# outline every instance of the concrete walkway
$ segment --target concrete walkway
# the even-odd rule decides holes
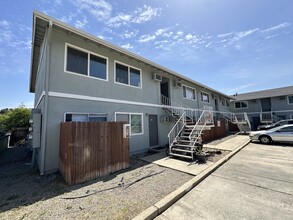
[[[197,175],[199,174],[214,164],[214,162],[208,161],[207,162],[203,164],[199,164],[195,162],[186,161],[170,157],[168,157],[164,151],[159,153],[142,158],[142,160],[162,166],[177,170],[183,172],[193,175]],[[230,138],[221,142],[218,144],[205,144],[204,147],[207,147],[213,149],[219,149],[223,150],[232,151],[242,145],[248,141],[249,141],[249,137],[247,136],[242,135],[238,135]]]
[[[209,176],[182,198],[159,216],[155,219],[161,220],[174,219],[271,219],[292,219],[293,213],[293,146],[288,146],[264,145],[251,143],[217,170]]]

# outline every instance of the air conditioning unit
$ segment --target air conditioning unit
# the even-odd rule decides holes
[[[155,73],[153,73],[153,80],[156,81],[161,82],[162,80],[162,75]]]
[[[176,80],[174,82],[175,87],[182,87],[182,83],[181,83],[180,79]]]

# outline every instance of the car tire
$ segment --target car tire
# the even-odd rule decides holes
[[[262,144],[268,144],[272,141],[270,137],[266,135],[263,135],[262,137],[261,135],[259,139]]]

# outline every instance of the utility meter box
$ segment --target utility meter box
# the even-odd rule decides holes
[[[130,134],[131,130],[130,124],[123,124],[123,138],[130,138]]]

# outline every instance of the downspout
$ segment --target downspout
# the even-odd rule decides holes
[[[48,33],[46,45],[46,64],[45,81],[45,86],[44,105],[44,110],[43,119],[44,117],[43,124],[44,122],[43,127],[42,134],[44,135],[42,139],[41,146],[43,147],[43,151],[40,152],[42,152],[41,157],[42,165],[41,163],[40,174],[43,175],[44,175],[45,166],[46,150],[47,132],[48,112],[48,101],[49,95],[48,97],[49,87],[49,83],[50,63],[50,49],[51,37],[53,22],[54,21],[50,20],[48,26]]]

